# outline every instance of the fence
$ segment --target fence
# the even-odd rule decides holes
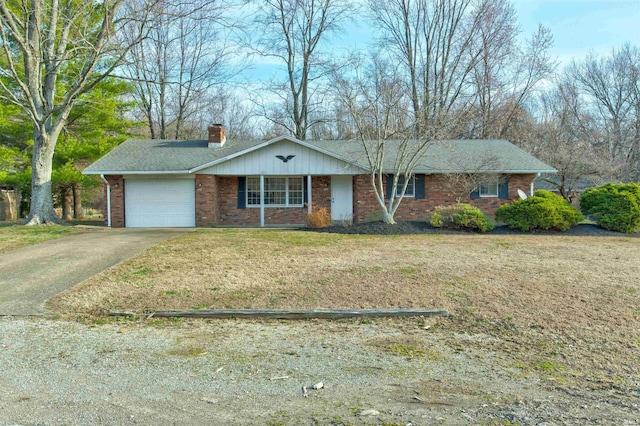
[[[0,189],[0,221],[16,221],[19,219],[20,197],[20,193],[15,190]]]

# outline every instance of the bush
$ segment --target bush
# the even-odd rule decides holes
[[[306,222],[307,227],[312,228],[323,228],[332,225],[331,215],[326,207],[320,208],[313,208],[312,213],[307,215]]]
[[[479,209],[468,204],[458,204],[450,206],[438,206],[432,214],[429,221],[431,226],[439,228],[441,227],[449,229],[468,230],[479,232],[486,232],[492,230],[495,226],[487,216]]]
[[[592,216],[598,226],[610,230],[628,233],[634,232],[640,225],[640,184],[628,183],[630,184],[608,184],[585,191],[582,195],[580,203],[581,209],[584,214]]]
[[[582,220],[582,216],[579,211],[573,208],[564,198],[549,191],[541,190],[537,190],[533,196],[525,200],[517,200],[510,204],[501,205],[496,212],[496,219],[504,223],[510,228],[523,231],[546,230],[552,230],[565,231],[575,226]]]

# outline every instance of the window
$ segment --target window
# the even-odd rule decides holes
[[[415,177],[411,177],[407,185],[406,191],[405,192],[404,197],[415,197]],[[400,197],[404,183],[404,176],[399,176],[396,188],[396,197]]]
[[[255,177],[248,177],[246,180],[247,202],[247,205],[260,205],[260,179]]]
[[[480,197],[498,197],[498,184],[497,182],[495,183],[481,183],[479,186],[479,193]]]
[[[302,177],[264,177],[264,204],[268,206],[278,206],[303,207],[304,187]],[[247,206],[260,206],[260,177],[247,177]]]

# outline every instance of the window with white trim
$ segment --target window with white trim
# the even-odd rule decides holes
[[[415,175],[409,179],[404,197],[415,197]],[[400,197],[402,193],[402,189],[404,184],[404,176],[399,176],[396,188],[396,197]]]
[[[260,205],[260,178],[252,177],[247,177],[246,182],[247,206],[255,205]]]
[[[481,183],[479,186],[479,196],[482,197],[498,197],[499,193],[498,185],[500,185],[496,182],[494,183],[492,182],[488,183]]]
[[[303,177],[264,177],[264,205],[274,207],[303,207],[304,190]],[[255,207],[260,205],[260,177],[247,177],[246,181],[247,191],[247,205]]]

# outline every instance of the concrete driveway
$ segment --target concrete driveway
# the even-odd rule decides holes
[[[63,238],[25,247],[0,255],[0,315],[44,315],[44,303],[54,296],[94,275],[147,249],[162,241],[187,233],[191,229],[97,229],[86,233]]]

